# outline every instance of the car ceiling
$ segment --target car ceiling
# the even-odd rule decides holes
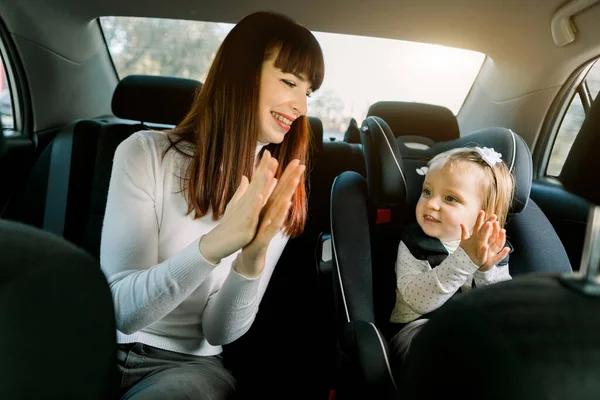
[[[203,2],[196,0],[130,0],[126,1],[118,0],[3,0],[5,11],[14,16],[20,14],[36,25],[50,25],[60,31],[60,23],[72,24],[77,20],[82,23],[105,15],[160,17],[235,23],[245,15],[258,10],[274,10],[291,16],[312,30],[418,41],[472,49],[494,56],[505,54],[525,56],[533,50],[540,54],[549,54],[557,50],[550,33],[550,22],[553,14],[565,0],[419,0],[341,0],[290,2],[266,0],[221,0],[217,2]],[[587,12],[574,19],[586,27],[600,15],[600,8],[593,13]],[[14,30],[24,35],[31,25],[21,23],[14,25]],[[580,38],[586,40],[585,30]]]
[[[264,0],[225,0],[206,2],[194,0],[0,0],[0,12],[14,38],[30,42],[74,63],[88,62],[105,46],[94,21],[98,16],[139,16],[172,18],[235,23],[249,13],[260,10],[272,10],[286,14],[314,31],[341,33],[389,38],[431,43],[480,51],[488,55],[483,73],[485,79],[478,79],[479,88],[491,102],[501,103],[520,98],[540,91],[549,90],[547,98],[551,99],[575,69],[600,54],[600,3],[573,18],[579,32],[575,42],[563,47],[557,47],[553,42],[550,26],[552,17],[564,0],[375,0],[307,0],[299,2]],[[381,54],[356,54],[357,59],[375,63],[385,61]]]

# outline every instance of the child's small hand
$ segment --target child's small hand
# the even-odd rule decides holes
[[[490,246],[489,242],[493,232],[494,221],[495,223],[497,218],[494,214],[484,222],[485,217],[485,213],[482,209],[478,215],[477,219],[473,228],[473,231],[470,235],[468,229],[465,224],[461,224],[461,239],[460,246],[467,254],[475,265],[481,268],[485,265],[488,260]]]
[[[497,220],[493,222],[493,229],[488,241],[488,250],[487,259],[483,265],[478,269],[483,272],[487,271],[496,265],[508,255],[510,251],[509,247],[505,247],[506,239],[506,230],[501,228]]]

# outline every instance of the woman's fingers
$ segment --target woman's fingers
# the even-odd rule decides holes
[[[297,165],[293,166],[285,171],[280,178],[267,203],[267,206],[272,203],[281,199],[285,200],[289,200],[294,194],[304,172],[306,167],[303,165]]]
[[[228,207],[235,205],[239,200],[246,192],[249,186],[249,181],[248,179],[244,174],[241,179],[241,181],[237,189],[227,206]]]
[[[270,186],[265,194],[264,202],[262,204],[263,206],[267,203],[271,196],[278,183],[278,179],[277,178],[273,178],[271,181]]]
[[[295,159],[290,162],[286,167],[279,179],[280,184],[275,187],[275,189],[271,195],[271,196],[275,197],[282,188],[294,173],[296,171],[300,164],[299,160]]]
[[[268,245],[276,233],[280,231],[288,215],[292,202],[290,201],[284,201],[277,204],[277,207],[273,207],[268,214],[265,215],[262,222],[257,235],[257,239],[264,245]]]

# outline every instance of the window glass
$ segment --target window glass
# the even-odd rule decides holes
[[[581,99],[578,93],[576,93],[565,115],[558,131],[550,157],[546,175],[555,176],[559,176],[565,161],[582,124],[585,118],[585,113]]]
[[[14,122],[12,101],[5,70],[4,65],[0,58],[0,120],[4,129],[4,135],[9,134],[14,128]]]
[[[582,103],[580,95],[576,93],[562,121],[552,149],[546,174],[554,177],[559,176],[565,161],[585,118],[586,111]],[[582,84],[585,84],[589,90],[592,101],[596,98],[600,89],[600,64],[596,60],[593,66],[588,72]]]
[[[600,89],[600,63],[596,61],[594,65],[590,70],[587,75],[585,80],[586,80],[592,99],[596,98]]]
[[[358,36],[314,32],[322,47],[325,59],[326,75],[323,85],[308,101],[308,113],[322,120],[326,134],[342,137],[351,119],[355,118],[360,123],[365,118],[369,106],[377,101],[392,100],[420,102],[446,106],[457,115],[482,65],[485,55],[477,52],[428,44]],[[222,41],[234,25],[220,23],[131,17],[102,17],[101,23],[110,53],[120,78],[131,74],[142,74],[176,76],[204,81],[214,55]],[[383,58],[366,62],[368,54],[382,54]]]

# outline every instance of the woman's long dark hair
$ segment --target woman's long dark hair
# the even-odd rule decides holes
[[[197,94],[190,110],[184,119],[171,133],[174,138],[169,149],[173,148],[190,158],[182,178],[183,188],[188,203],[188,214],[193,212],[196,219],[212,211],[215,220],[223,215],[226,207],[240,183],[242,175],[252,178],[259,128],[259,92],[262,65],[267,60],[275,58],[274,65],[285,72],[304,75],[311,82],[313,91],[321,86],[324,75],[324,62],[321,48],[316,39],[309,30],[285,16],[268,12],[259,12],[245,17],[232,29],[219,48],[203,86]],[[308,120],[305,115],[295,120],[282,143],[266,146],[280,163],[276,175],[277,179],[291,160],[298,158],[303,165],[307,163],[309,141]],[[306,181],[302,180],[293,196],[291,210],[284,224],[286,233],[296,237],[304,228],[307,215]],[[180,143],[192,146],[193,156],[179,146]]]

